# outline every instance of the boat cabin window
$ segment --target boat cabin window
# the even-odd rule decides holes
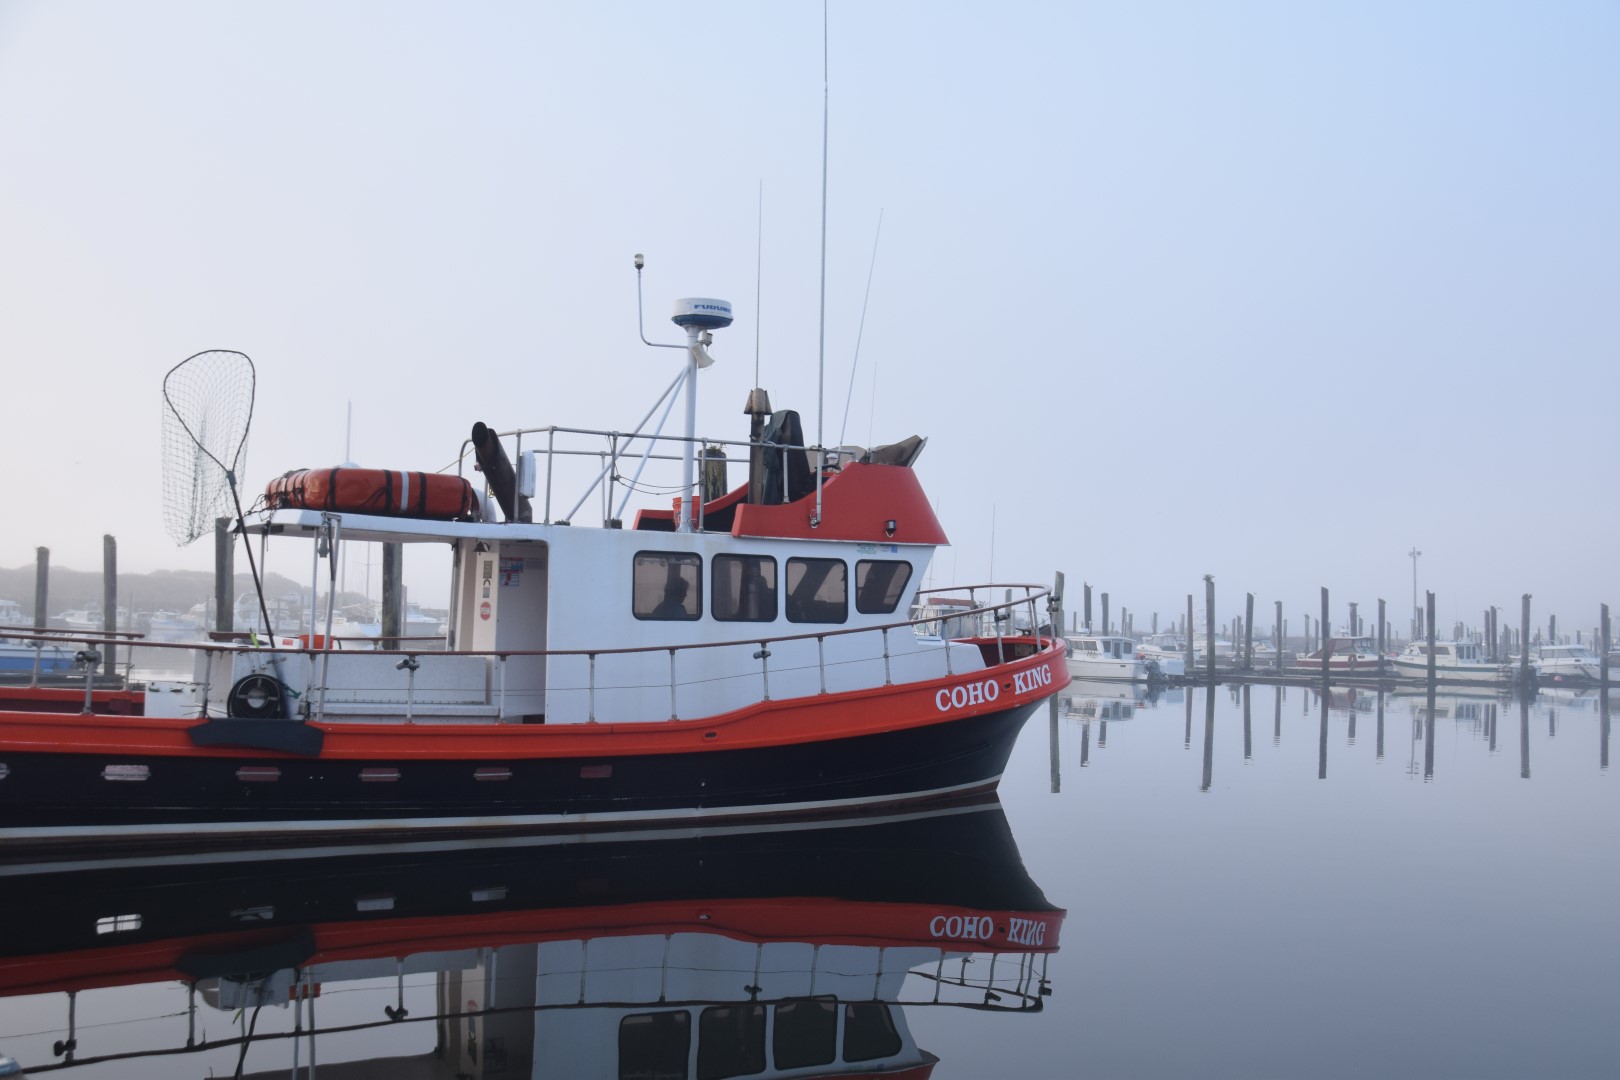
[[[847,620],[848,604],[847,567],[841,559],[789,558],[786,572],[786,612],[788,621],[799,623],[842,623]]]
[[[857,612],[865,614],[887,614],[895,611],[911,575],[912,565],[906,561],[883,560],[862,560],[857,562],[855,584]]]
[[[711,561],[711,615],[715,620],[766,622],[775,620],[777,612],[777,564],[775,559],[767,556],[739,555],[718,555]]]
[[[765,1068],[765,1005],[716,1006],[704,1009],[700,1015],[697,1066],[697,1080],[725,1080],[732,1077],[763,1072]]]
[[[690,1045],[690,1013],[681,1011],[634,1014],[626,1016],[620,1022],[618,1055],[620,1080],[687,1080]]]
[[[633,614],[637,619],[658,620],[697,620],[701,615],[701,590],[702,562],[698,555],[688,553],[644,551],[634,555],[633,578]]]
[[[887,1004],[879,1002],[860,1002],[845,1004],[845,1024],[843,1056],[847,1062],[864,1061],[893,1056],[901,1051],[901,1042]]]
[[[832,1063],[836,1057],[837,1010],[833,1000],[801,1000],[784,1002],[776,1006],[773,1028],[773,1050],[774,1068],[779,1071],[812,1067]]]
[[[1450,649],[1448,646],[1438,645],[1435,648],[1435,655],[1438,657],[1445,657],[1450,655]]]

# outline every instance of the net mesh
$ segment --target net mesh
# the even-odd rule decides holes
[[[245,447],[254,403],[255,373],[251,360],[244,353],[228,350],[209,350],[193,355],[167,372],[163,384],[163,491],[165,528],[178,545],[186,545],[213,529],[213,521],[233,508],[232,482],[241,479],[245,465]]]

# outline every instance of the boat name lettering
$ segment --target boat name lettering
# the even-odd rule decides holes
[[[1040,687],[1049,686],[1052,682],[1052,675],[1049,667],[1043,666],[1014,674],[1014,692],[1020,694],[1029,692]]]
[[[999,684],[994,678],[941,690],[936,693],[936,708],[942,712],[963,708],[971,705],[980,705],[995,701],[999,697],[1000,688]]]
[[[1030,946],[1043,946],[1046,927],[1045,921],[1020,918],[1010,918],[1009,923],[1008,943]]]
[[[936,915],[929,922],[930,935],[936,938],[946,938],[960,940],[990,940],[994,931],[993,919],[989,916]]]

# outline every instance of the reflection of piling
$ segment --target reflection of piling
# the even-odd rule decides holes
[[[1327,774],[1328,722],[1328,688],[1324,681],[1320,709],[1319,732],[1319,760],[1318,779],[1325,779]]]
[[[1494,753],[1496,749],[1497,705],[1493,702],[1487,704],[1485,708],[1485,719],[1487,731],[1488,749],[1490,753]]]
[[[1275,687],[1274,706],[1274,723],[1273,746],[1280,745],[1283,687],[1279,685]]]
[[[1082,768],[1088,767],[1089,763],[1090,737],[1090,721],[1085,719],[1082,723],[1082,739],[1080,763]]]
[[[1242,688],[1243,714],[1244,760],[1248,761],[1252,759],[1251,712],[1251,686],[1245,684]]]
[[[1610,706],[1607,692],[1600,696],[1599,702],[1600,714],[1600,768],[1606,771],[1609,766],[1609,756],[1611,721]]]
[[[1530,779],[1531,775],[1529,751],[1529,699],[1527,695],[1519,694],[1520,718],[1520,730],[1521,778]],[[1526,603],[1528,606],[1528,594],[1526,594]]]
[[[1050,789],[1052,794],[1059,794],[1061,789],[1060,766],[1059,711],[1057,694],[1049,697],[1049,749]]]
[[[1519,683],[1522,689],[1531,686],[1531,672],[1529,656],[1530,625],[1531,613],[1531,594],[1525,593],[1522,597],[1522,612],[1521,623]]]
[[[1429,781],[1433,778],[1434,764],[1436,706],[1436,687],[1431,677],[1427,694],[1427,723],[1425,733],[1425,755],[1424,778]],[[1428,619],[1428,628],[1432,641],[1433,627],[1433,609],[1431,592],[1429,605],[1426,610]],[[1432,648],[1431,650],[1431,671],[1432,669]]]
[[[1380,761],[1384,755],[1384,710],[1385,704],[1384,693],[1381,688],[1377,693],[1376,734],[1376,756]]]
[[[1193,692],[1189,689],[1186,694],[1184,741],[1184,749],[1190,749],[1192,717],[1193,713]]]
[[[1213,738],[1215,705],[1215,688],[1212,683],[1206,690],[1205,695],[1206,704],[1203,755],[1203,770],[1201,791],[1209,791],[1212,785]]]

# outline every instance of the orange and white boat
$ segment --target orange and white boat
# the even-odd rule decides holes
[[[753,818],[875,808],[993,790],[1026,717],[1069,680],[1062,637],[1002,630],[1049,623],[1047,588],[998,584],[948,590],[986,630],[966,637],[938,637],[938,618],[911,619],[933,594],[919,588],[945,535],[913,467],[922,439],[837,455],[803,442],[794,413],[771,413],[762,390],[749,392],[750,438],[705,448],[703,492],[694,478],[693,391],[710,332],[731,322],[729,304],[700,298],[678,302],[674,322],[687,332],[684,369],[646,416],[687,388],[687,433],[616,433],[550,426],[496,432],[479,423],[462,450],[463,476],[319,470],[277,480],[242,525],[256,545],[308,544],[332,575],[344,544],[357,541],[447,548],[451,561],[449,637],[428,650],[338,651],[330,634],[161,647],[192,650],[194,679],[120,690],[0,688],[0,849],[129,843],[226,844],[312,836],[481,833]],[[643,508],[622,528],[619,521],[646,464],[680,460],[673,508]],[[570,510],[553,498],[571,465],[603,467]],[[729,490],[718,480],[728,461],[747,467],[747,482]],[[587,527],[579,512],[600,498],[602,527]]]

